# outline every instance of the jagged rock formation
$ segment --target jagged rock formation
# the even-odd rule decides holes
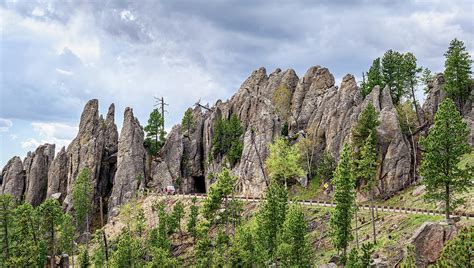
[[[124,114],[124,121],[118,144],[117,165],[117,171],[114,178],[112,193],[109,202],[109,215],[115,215],[117,212],[116,208],[120,205],[130,200],[137,193],[140,188],[143,189],[145,182],[145,176],[146,152],[143,144],[144,142],[144,132],[137,118],[134,117],[132,109],[127,107]]]
[[[364,100],[352,74],[343,78],[340,89],[334,85],[334,76],[325,68],[317,66],[310,68],[303,78],[299,79],[293,70],[282,71],[278,69],[268,76],[264,68],[254,71],[231,99],[225,102],[219,101],[208,111],[194,110],[194,120],[197,128],[188,135],[184,135],[181,126],[174,127],[162,152],[162,160],[155,164],[152,174],[164,174],[168,184],[170,175],[174,181],[178,178],[184,178],[183,191],[196,191],[194,186],[203,176],[207,178],[205,182],[208,189],[210,182],[209,174],[219,171],[223,163],[222,159],[212,159],[210,162],[208,157],[212,150],[213,128],[218,118],[229,118],[233,113],[239,117],[245,131],[243,137],[243,151],[241,161],[232,169],[232,173],[239,178],[238,187],[244,194],[260,195],[266,187],[264,172],[260,164],[268,155],[267,145],[280,133],[285,120],[279,114],[272,100],[273,91],[282,86],[291,92],[290,113],[288,120],[290,135],[297,135],[312,129],[317,134],[315,156],[316,160],[323,151],[327,151],[337,158],[344,142],[349,141],[351,130],[357,120],[359,114],[371,101],[380,114],[381,125],[377,128],[380,168],[378,190],[379,194],[388,195],[403,188],[409,179],[411,167],[411,154],[409,141],[405,138],[398,123],[397,114],[388,90],[381,90],[377,87]],[[153,181],[160,178],[154,176]]]
[[[110,188],[109,182],[103,182],[109,180],[115,170],[113,156],[116,150],[117,144],[117,130],[114,121],[114,104],[110,106],[106,120],[103,119],[98,110],[98,100],[94,99],[88,102],[85,106],[81,117],[78,134],[68,147],[66,151],[67,159],[67,188],[66,195],[63,206],[68,210],[72,209],[71,194],[76,177],[82,169],[88,168],[90,172],[90,178],[94,189],[93,200],[96,209],[98,209],[99,197],[107,198],[106,194],[110,192]],[[105,168],[108,172],[100,172]],[[108,187],[109,189],[103,189]]]
[[[63,201],[66,195],[67,187],[67,156],[66,152],[65,147],[62,147],[51,164],[48,173],[48,181],[47,192],[46,197],[50,197],[55,194],[59,193],[60,194],[58,199],[61,203]]]
[[[26,183],[25,196],[24,200],[29,203],[35,206],[39,205],[45,199],[47,190],[48,180],[47,181],[49,167],[52,162],[54,158],[55,144],[45,144],[40,146],[36,149],[34,153],[29,153],[25,162],[27,165],[23,166],[26,171]]]
[[[89,168],[94,191],[93,201],[97,212],[100,197],[105,201],[103,207],[111,215],[116,212],[115,208],[127,201],[145,187],[157,192],[169,185],[176,185],[183,192],[205,192],[213,182],[212,174],[221,170],[226,164],[225,157],[211,157],[215,123],[222,118],[228,119],[233,113],[239,117],[244,131],[242,138],[243,148],[241,160],[231,168],[232,174],[238,177],[238,191],[248,195],[259,195],[265,190],[267,183],[263,163],[268,155],[268,144],[281,134],[282,128],[287,124],[289,134],[294,141],[311,131],[316,134],[315,142],[314,159],[318,159],[325,150],[337,159],[343,144],[351,140],[351,131],[358,119],[360,112],[371,102],[379,113],[380,125],[377,129],[377,146],[379,163],[377,193],[382,196],[390,195],[405,187],[411,179],[414,168],[412,145],[400,128],[397,113],[388,90],[375,87],[369,95],[363,98],[353,76],[348,74],[343,78],[340,87],[336,86],[333,75],[325,67],[313,66],[300,79],[292,69],[284,71],[277,69],[268,76],[264,68],[257,69],[245,80],[236,94],[226,101],[217,101],[215,105],[208,109],[197,107],[193,110],[193,123],[191,129],[177,125],[173,127],[158,157],[147,157],[143,144],[144,132],[130,107],[125,110],[124,125],[119,139],[117,128],[114,122],[115,106],[110,105],[105,121],[99,113],[97,100],[90,100],[84,107],[77,136],[67,148],[63,148],[54,159],[54,145],[42,145],[33,153],[29,153],[23,162],[18,158],[11,159],[1,172],[2,192],[13,194],[16,199],[37,205],[47,197],[56,196],[67,210],[72,209],[71,192],[76,177],[83,168]],[[429,85],[430,90],[422,109],[424,114],[426,126],[430,125],[439,104],[445,96],[442,90],[443,77],[440,73]],[[464,106],[463,115],[471,128],[471,141],[474,146],[474,103],[471,98]],[[276,91],[284,88],[290,96],[283,105],[288,111],[282,112],[274,96]]]
[[[437,110],[439,105],[446,97],[446,92],[442,89],[445,82],[443,73],[438,73],[428,84],[428,94],[426,99],[423,105],[423,111],[425,112],[425,116],[427,120],[430,125],[434,122],[434,116]],[[462,115],[464,120],[468,125],[471,131],[470,140],[471,146],[474,146],[474,83],[472,83],[470,97],[463,106]]]
[[[1,191],[2,194],[9,194],[13,196],[16,201],[21,201],[24,192],[25,186],[25,173],[23,169],[22,161],[19,156],[15,156],[8,161],[6,165],[3,169],[1,175],[2,179],[1,180],[2,184]]]
[[[417,267],[425,267],[436,262],[440,255],[446,242],[456,236],[457,232],[457,228],[453,225],[449,225],[445,223],[437,223],[427,222],[422,225],[415,233],[411,239],[410,244],[413,244],[415,248],[415,258]]]

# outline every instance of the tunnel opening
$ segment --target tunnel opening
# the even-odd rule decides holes
[[[205,177],[203,176],[194,176],[192,177],[193,183],[193,192],[196,193],[206,193]]]

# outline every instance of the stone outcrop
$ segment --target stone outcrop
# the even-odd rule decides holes
[[[33,153],[29,153],[27,159],[25,162],[24,168],[26,171],[26,185],[24,201],[29,203],[35,206],[39,205],[45,199],[47,190],[48,182],[48,171],[51,164],[54,158],[55,144],[45,144],[38,147]]]
[[[66,147],[62,147],[51,164],[48,173],[48,180],[47,193],[46,195],[48,198],[54,195],[59,193],[59,200],[61,204],[66,195],[67,187],[67,156],[65,148]]]
[[[146,152],[143,145],[144,141],[144,132],[137,118],[134,117],[132,109],[127,107],[124,114],[124,120],[118,144],[117,163],[117,170],[114,179],[112,192],[109,201],[109,215],[114,216],[117,212],[117,207],[122,204],[128,201],[138,193],[139,189],[143,189],[145,182],[145,166]]]
[[[403,188],[409,179],[411,167],[411,153],[409,144],[402,132],[398,122],[396,110],[392,102],[388,89],[381,90],[377,87],[364,100],[352,74],[345,76],[339,88],[335,86],[334,77],[326,68],[316,66],[310,68],[300,80],[293,70],[282,71],[278,69],[268,76],[264,68],[254,71],[231,99],[225,102],[219,101],[209,110],[194,109],[194,118],[197,128],[189,133],[178,126],[173,129],[161,153],[161,158],[152,166],[151,175],[156,186],[161,177],[166,178],[166,184],[179,178],[184,180],[182,190],[189,192],[196,191],[197,180],[205,177],[206,189],[212,182],[210,174],[220,171],[225,162],[219,158],[209,158],[212,148],[213,132],[215,124],[219,118],[228,118],[235,113],[241,121],[244,132],[242,139],[243,149],[241,160],[232,169],[232,173],[238,177],[238,189],[245,194],[260,195],[266,187],[264,172],[261,165],[268,155],[268,146],[280,133],[285,122],[289,124],[289,132],[294,138],[310,129],[316,133],[315,159],[319,157],[323,151],[328,151],[337,159],[343,143],[350,140],[351,129],[357,121],[359,115],[369,102],[373,103],[379,113],[381,123],[377,130],[380,167],[378,189],[379,194],[388,195]],[[276,89],[283,86],[291,93],[288,118],[281,118],[271,97]]]
[[[439,72],[428,84],[428,93],[425,101],[423,105],[423,110],[425,114],[425,117],[429,124],[430,125],[434,123],[434,117],[439,105],[446,97],[446,92],[442,89],[445,82],[443,74]],[[472,83],[470,96],[467,101],[463,104],[462,115],[465,122],[467,123],[471,133],[469,143],[470,141],[471,146],[474,146],[474,83]]]
[[[112,156],[117,146],[117,132],[114,120],[114,104],[110,107],[105,121],[99,113],[98,105],[98,100],[94,99],[88,102],[85,106],[81,116],[78,134],[68,147],[66,151],[67,161],[67,185],[66,196],[62,205],[68,210],[72,209],[71,194],[75,179],[81,170],[85,168],[89,168],[91,182],[93,186],[93,201],[97,210],[99,199],[101,197],[107,198],[106,194],[111,190],[103,187],[110,187],[109,183],[105,182],[114,170],[113,164],[109,165],[114,162]],[[105,168],[108,172],[102,172]]]
[[[426,267],[429,265],[434,263],[439,257],[446,242],[453,238],[457,233],[457,228],[453,225],[449,225],[445,223],[435,223],[427,222],[422,225],[415,233],[411,238],[410,243],[414,245],[415,249],[415,258],[417,267]]]
[[[1,194],[9,194],[13,196],[16,201],[21,201],[24,193],[25,187],[25,174],[22,163],[21,159],[17,156],[15,156],[8,161],[6,165],[3,169],[1,175],[2,178],[1,183]]]

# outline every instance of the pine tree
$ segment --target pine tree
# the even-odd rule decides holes
[[[196,238],[197,233],[196,228],[199,211],[199,207],[196,204],[197,200],[195,196],[192,200],[192,204],[190,208],[190,213],[189,220],[187,224],[187,230],[195,240]]]
[[[92,250],[92,259],[94,266],[94,267],[99,268],[106,267],[105,262],[106,264],[105,250],[102,232],[100,229],[97,229],[93,237],[94,245],[94,246]]]
[[[51,262],[54,262],[57,251],[56,244],[59,228],[62,222],[63,218],[63,212],[61,207],[58,201],[54,199],[47,199],[38,207],[38,211],[41,216],[40,231],[41,229],[42,238],[46,244],[46,249],[51,259]],[[50,265],[54,267],[54,264]]]
[[[179,231],[180,236],[182,234],[181,227],[181,219],[184,215],[184,208],[181,202],[179,201],[177,201],[173,208],[172,215],[171,213],[172,224],[173,234],[176,229],[180,230]]]
[[[269,186],[267,189],[265,199],[261,205],[256,217],[257,224],[256,235],[256,252],[258,252],[258,262],[263,265],[267,265],[269,260],[271,262],[275,261],[278,244],[277,237],[285,220],[288,206],[288,192],[286,188],[274,181]]]
[[[62,252],[68,254],[69,256],[73,256],[74,254],[73,249],[74,251],[74,245],[75,229],[73,223],[73,219],[71,215],[67,214],[63,214],[63,218],[60,226],[59,239],[59,243],[61,251]]]
[[[138,237],[142,237],[144,233],[146,226],[146,221],[143,208],[140,207],[136,213],[135,217],[135,229],[137,233]]]
[[[164,118],[157,107],[150,114],[147,124],[144,129],[146,133],[144,144],[147,150],[150,155],[156,155],[157,153],[165,143],[165,139],[166,133],[163,127],[164,122]]]
[[[227,159],[231,167],[232,167],[240,160],[243,148],[243,145],[240,139],[244,132],[239,119],[236,114],[232,114],[230,119],[218,119],[214,127],[212,143],[212,152],[214,157],[222,156],[227,156]]]
[[[371,256],[373,252],[373,244],[369,243],[366,243],[362,244],[362,248],[360,250],[357,248],[353,248],[349,254],[345,267],[350,268],[362,268],[371,267],[371,260],[372,262]]]
[[[193,110],[190,108],[188,108],[185,113],[181,123],[181,127],[186,130],[188,137],[189,137],[190,132],[194,129],[194,125]]]
[[[367,73],[367,82],[364,82],[361,87],[361,92],[364,97],[370,94],[373,88],[377,85],[384,89],[385,85],[385,84],[383,80],[382,68],[380,60],[380,58],[376,58],[373,62],[372,65]]]
[[[202,209],[203,216],[212,224],[216,223],[228,223],[228,217],[226,217],[228,210],[228,200],[231,195],[234,191],[235,183],[237,179],[236,177],[231,175],[229,169],[225,168],[217,175],[217,179],[215,183],[211,185],[208,195],[204,202]]]
[[[14,227],[13,223],[14,219],[14,201],[13,196],[4,194],[0,194],[0,241],[2,248],[2,255],[0,258],[0,266],[5,267],[7,266],[6,262],[7,263],[10,257],[10,253],[13,241],[12,240],[13,227]]]
[[[89,227],[89,215],[92,209],[92,199],[93,189],[92,184],[90,180],[90,172],[88,168],[83,168],[80,172],[73,184],[72,197],[72,202],[74,209],[77,223],[80,231],[85,229],[85,231],[88,238],[90,232]]]
[[[282,182],[287,187],[288,180],[295,179],[305,176],[305,172],[300,165],[300,153],[297,146],[292,146],[283,138],[278,138],[275,142],[269,145],[270,154],[266,160],[265,163],[269,173],[270,177],[277,182]]]
[[[470,77],[472,73],[471,68],[472,60],[463,42],[457,39],[453,39],[450,43],[448,50],[444,55],[446,58],[444,76],[445,80],[444,89],[452,99],[457,101],[459,110],[461,110],[465,102],[469,97],[471,91],[470,87],[472,82]]]
[[[389,86],[390,91],[393,101],[395,105],[399,104],[402,97],[407,93],[404,81],[405,81],[403,70],[403,55],[400,53],[391,49],[384,53],[382,60],[382,71],[384,79],[384,83]]]
[[[134,267],[141,267],[142,263],[141,255],[143,252],[139,241],[133,237],[127,228],[124,228],[122,232],[119,236],[116,243],[116,249],[112,254],[111,263],[111,267],[123,268]]]
[[[406,95],[408,95],[412,98],[418,121],[419,125],[423,124],[422,123],[419,112],[415,92],[419,79],[419,75],[423,69],[417,66],[417,59],[412,53],[408,52],[403,55],[403,60],[402,64],[403,72],[405,83],[406,92],[410,92]]]
[[[330,225],[331,229],[330,233],[334,247],[340,252],[342,251],[342,259],[344,263],[346,257],[347,249],[349,242],[352,241],[353,237],[351,229],[351,221],[353,217],[354,210],[355,194],[354,188],[355,188],[351,169],[350,148],[347,143],[344,146],[339,162],[334,175],[333,182],[335,188],[334,195],[334,201],[336,205],[334,212],[331,214]]]
[[[85,246],[87,245],[80,246],[78,259],[79,263],[79,267],[81,268],[85,268],[89,267],[91,263],[90,264],[90,259],[87,247]]]
[[[460,114],[456,109],[454,102],[447,97],[440,105],[434,119],[434,126],[430,129],[429,134],[426,138],[421,139],[420,143],[423,148],[422,160],[420,169],[427,192],[425,198],[429,200],[440,201],[444,201],[446,218],[448,220],[452,210],[465,201],[456,195],[467,191],[470,184],[470,179],[473,173],[473,167],[468,166],[464,169],[459,168],[460,157],[465,154],[471,152],[471,148],[468,142],[470,132]]]
[[[292,205],[289,209],[284,223],[282,227],[282,230],[278,247],[278,254],[280,260],[285,267],[311,267],[312,254],[311,247],[307,237],[307,224],[302,209],[296,205]]]
[[[376,232],[375,228],[374,207],[374,189],[376,180],[377,166],[377,156],[375,140],[373,137],[375,133],[370,133],[366,140],[365,144],[361,151],[360,155],[360,159],[356,160],[357,161],[356,174],[357,178],[363,179],[366,183],[366,191],[370,197],[371,209],[371,218],[372,224],[374,245],[376,242]]]
[[[358,118],[358,121],[355,127],[352,131],[352,144],[357,151],[360,151],[364,145],[367,139],[371,133],[376,134],[376,129],[380,123],[378,119],[378,114],[373,104],[369,103],[365,109],[361,112]],[[372,139],[376,139],[376,135],[373,135]]]
[[[256,263],[256,251],[254,243],[254,232],[250,227],[246,225],[242,225],[237,228],[235,234],[231,240],[231,246],[229,252],[232,267],[252,267],[252,265]]]
[[[402,268],[416,268],[415,255],[415,249],[413,245],[408,245],[406,249],[406,255],[403,261],[400,266]]]
[[[435,267],[474,267],[474,227],[473,225],[465,227],[459,232],[458,236],[448,242],[444,248],[438,261]]]
[[[14,267],[24,267],[43,266],[44,262],[41,241],[39,241],[38,232],[38,219],[33,208],[30,203],[26,203],[18,206],[15,210],[14,224],[15,228],[12,237],[12,241],[15,241],[10,257],[9,264]]]
[[[424,68],[422,72],[420,77],[419,78],[419,82],[424,85],[424,92],[426,95],[429,91],[428,83],[434,78],[434,76],[429,68]]]

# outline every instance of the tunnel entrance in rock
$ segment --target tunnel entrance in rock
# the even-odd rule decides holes
[[[205,178],[204,176],[194,176],[192,177],[193,183],[194,193],[206,193]]]

